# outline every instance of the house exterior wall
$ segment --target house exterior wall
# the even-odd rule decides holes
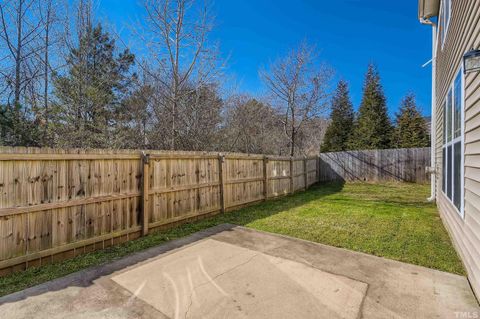
[[[435,144],[436,164],[436,198],[441,216],[465,265],[469,279],[476,295],[480,298],[480,71],[464,75],[464,112],[463,117],[464,137],[463,141],[464,159],[464,217],[461,216],[455,207],[442,191],[442,181],[443,164],[442,147],[444,139],[443,114],[443,104],[450,86],[463,63],[463,54],[473,48],[480,48],[480,0],[451,0],[451,16],[443,46],[439,36],[437,43],[436,78],[436,139]],[[443,30],[439,29],[438,34]]]

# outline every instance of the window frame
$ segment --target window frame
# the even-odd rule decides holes
[[[440,40],[441,45],[441,49],[443,50],[448,31],[452,14],[452,0],[441,0],[440,10],[438,18],[439,32],[437,32],[437,44]],[[448,10],[448,20],[445,20],[447,11],[445,10]]]
[[[454,78],[449,84],[447,93],[442,104],[444,108],[443,129],[444,134],[442,141],[442,184],[441,191],[445,197],[454,208],[460,217],[464,220],[465,216],[464,206],[465,200],[465,191],[464,187],[465,179],[465,171],[464,164],[465,148],[464,137],[465,139],[464,128],[465,94],[465,78],[463,66],[462,64],[455,74]],[[455,197],[455,181],[454,177],[455,165],[455,145],[460,141],[460,209],[456,206],[454,201]],[[455,82],[458,77],[460,77],[460,135],[455,137],[455,92]],[[447,139],[447,113],[446,109],[447,105],[447,100],[451,94],[451,125],[450,129],[451,139],[449,142]],[[451,147],[451,172],[449,175],[447,165],[448,163],[448,148]],[[451,187],[451,198],[447,195],[448,191],[448,187]]]

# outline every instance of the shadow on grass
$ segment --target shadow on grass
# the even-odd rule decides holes
[[[84,287],[90,286],[95,279],[112,274],[114,272],[136,264],[170,251],[195,242],[223,231],[227,231],[237,225],[244,226],[255,221],[304,205],[310,202],[341,191],[344,185],[343,181],[313,185],[308,191],[286,196],[223,214],[220,214],[197,221],[183,224],[167,230],[154,232],[144,237],[102,250],[89,253],[64,261],[36,268],[32,268],[0,278],[0,297],[0,305],[5,303],[18,301],[30,297],[53,291],[61,290],[71,286]]]

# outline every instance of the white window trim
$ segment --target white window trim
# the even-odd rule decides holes
[[[449,0],[448,5],[448,11],[449,13],[448,18],[449,16],[448,21],[445,21],[445,24],[442,25],[440,22],[445,16],[445,7],[446,0],[441,0],[440,10],[438,18],[438,23],[439,27],[441,25],[444,30],[439,30],[439,32],[437,32],[437,43],[441,43],[441,50],[443,50],[446,40],[449,28],[451,18],[452,14],[452,1],[454,0]],[[443,36],[442,38],[442,34],[443,32]]]
[[[452,158],[454,158],[454,150],[453,146],[456,142],[461,141],[461,155],[460,172],[461,176],[460,181],[461,182],[460,189],[461,193],[460,202],[460,211],[453,202],[454,194],[453,176],[454,172],[453,161],[452,162],[452,170],[449,182],[452,183],[452,199],[449,198],[447,194],[443,191],[443,187],[441,187],[441,192],[462,219],[465,219],[465,192],[464,187],[465,183],[464,160],[465,155],[464,130],[465,96],[465,78],[463,64],[461,66],[457,71],[452,81],[449,86],[443,105],[446,107],[446,101],[448,97],[448,93],[452,88],[452,140],[447,143],[447,135],[443,136],[442,147],[442,153],[444,148],[448,150],[448,146],[452,146]],[[459,137],[454,138],[453,124],[454,118],[454,107],[453,102],[455,98],[454,91],[455,80],[460,72],[461,80],[461,111],[460,109],[461,132]],[[442,184],[444,183],[443,168],[442,170]],[[442,156],[442,165],[445,166],[446,164]],[[448,158],[447,152],[445,158]],[[446,123],[445,118],[443,123]]]

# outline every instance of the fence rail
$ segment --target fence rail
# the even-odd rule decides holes
[[[0,148],[0,274],[53,262],[137,238],[156,228],[165,227],[237,208],[246,205],[306,189],[318,180],[318,157],[309,158],[269,157],[262,155],[230,154],[187,152],[80,150],[62,150],[27,148]]]
[[[371,181],[375,182],[380,181],[398,181],[422,183],[426,183],[431,182],[426,172],[426,168],[431,165],[430,148],[410,148],[405,149],[370,150],[324,153],[320,155],[320,172],[319,181]]]

